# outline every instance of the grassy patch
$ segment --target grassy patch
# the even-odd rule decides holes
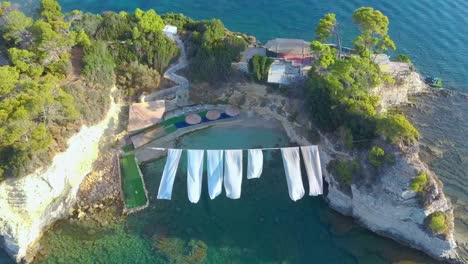
[[[125,153],[127,153],[133,151],[135,149],[133,145],[125,145],[127,146],[123,146],[122,149]]]
[[[141,178],[136,160],[134,155],[128,155],[120,159],[121,165],[122,183],[122,187],[124,194],[124,199],[126,208],[134,208],[138,207],[143,206],[147,203],[147,198],[144,189],[144,183]]]

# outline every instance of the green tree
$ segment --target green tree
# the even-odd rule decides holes
[[[150,68],[146,65],[139,64],[138,62],[132,62],[130,63],[126,63],[120,66],[117,70],[117,85],[120,89],[124,90],[126,95],[131,96],[144,91],[149,92],[155,90],[159,87],[160,79],[160,74],[154,69]]]
[[[146,12],[142,11],[141,9],[137,8],[134,13],[136,18],[137,18],[139,27],[144,33],[155,32],[160,32],[162,31],[164,27],[164,23],[161,17],[157,14],[155,10],[151,9]]]
[[[312,41],[311,44],[311,49],[317,59],[316,61],[315,59],[314,65],[323,69],[326,69],[335,62],[336,54],[335,50],[330,47],[330,45],[323,44],[318,41]]]
[[[114,12],[105,12],[102,16],[102,20],[99,25],[95,33],[96,39],[100,40],[104,40],[113,41],[120,40],[120,41],[128,39],[132,36],[132,26],[127,17],[118,15]]]
[[[403,143],[409,145],[417,141],[419,134],[418,130],[412,125],[404,115],[400,114],[388,114],[378,119],[377,126],[377,133],[381,134],[387,138],[393,143]]]
[[[3,37],[5,40],[14,42],[16,44],[24,40],[27,34],[27,29],[31,26],[33,22],[31,18],[26,16],[20,11],[11,11],[13,12],[8,12],[2,16],[3,26]]]
[[[2,16],[9,12],[11,8],[11,2],[7,1],[2,1],[0,4],[0,16]]]
[[[360,171],[360,167],[359,163],[354,160],[334,160],[331,162],[331,166],[333,173],[333,174],[342,185],[346,186],[350,186],[353,182],[353,178],[358,175]]]
[[[352,17],[354,22],[358,25],[361,33],[353,42],[356,50],[363,56],[370,56],[372,53],[384,51],[388,49],[397,49],[394,43],[388,35],[389,19],[381,11],[368,7],[361,7],[354,12]]]
[[[336,38],[336,44],[338,51],[338,58],[341,58],[342,52],[342,43],[341,34],[339,29],[339,25],[336,19],[336,15],[333,13],[329,13],[324,16],[324,17],[320,19],[315,31],[316,36],[318,40],[318,41],[323,42],[327,40],[333,36]]]
[[[109,51],[106,44],[101,41],[97,41],[90,46],[86,48],[84,53],[83,60],[84,65],[83,69],[83,73],[88,81],[92,83],[97,85],[101,85],[105,87],[111,87],[114,83],[114,74],[115,64],[114,60]]]
[[[438,235],[443,234],[448,230],[448,227],[445,214],[441,211],[437,211],[428,216],[426,221],[427,225],[434,235]]]
[[[268,78],[268,74],[270,67],[273,62],[273,59],[264,56],[256,55],[250,59],[248,64],[249,70],[250,73],[254,80],[260,82],[266,82]]]
[[[425,172],[420,172],[417,177],[415,177],[412,181],[410,185],[410,189],[416,192],[424,192],[425,189],[428,182],[427,175]]]
[[[385,160],[385,154],[384,150],[378,147],[375,146],[369,151],[368,156],[368,157],[370,164],[377,168],[381,167],[384,164]]]
[[[76,36],[76,44],[82,47],[87,47],[91,45],[91,41],[85,31],[83,29],[79,31],[78,32]]]
[[[23,73],[28,71],[29,67],[34,63],[35,55],[33,52],[27,50],[15,48],[10,48],[9,50],[8,48],[8,53],[10,60],[15,67]]]
[[[96,15],[88,13],[86,13],[81,16],[79,16],[79,18],[72,21],[72,25],[73,29],[78,31],[83,30],[84,30],[87,35],[92,38],[96,37],[96,33],[100,25],[104,18],[100,15]]]
[[[56,21],[63,20],[64,16],[62,12],[61,11],[61,7],[56,0],[41,0],[41,6],[40,11],[41,15],[45,20],[45,21],[50,23]]]
[[[0,69],[0,80],[2,80],[0,83],[0,98],[8,94],[15,89],[16,85],[18,82],[19,76],[19,72],[15,67],[5,66],[1,66]],[[6,115],[9,113],[5,112],[0,112],[0,124],[1,122],[1,117],[2,115]]]
[[[203,35],[202,39],[203,43],[205,43],[209,44],[222,39],[225,37],[225,32],[224,25],[221,20],[217,19],[213,19],[203,23]]]

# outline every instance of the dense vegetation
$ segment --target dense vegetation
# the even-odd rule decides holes
[[[231,63],[240,59],[240,52],[246,48],[247,43],[243,36],[228,31],[220,20],[216,19],[201,21],[195,21],[181,14],[166,14],[161,17],[169,24],[174,25],[186,31],[185,38],[188,48],[188,54],[190,61],[188,76],[192,81],[199,82],[209,82],[213,83],[228,80],[231,74]]]
[[[316,38],[311,44],[311,50],[316,58],[305,87],[309,95],[309,104],[313,119],[322,130],[332,132],[337,131],[345,147],[349,150],[356,147],[368,150],[367,159],[372,166],[377,169],[387,164],[393,165],[396,159],[391,153],[387,153],[381,148],[372,145],[376,139],[382,138],[393,144],[404,145],[412,145],[419,138],[419,133],[407,119],[404,115],[391,111],[384,113],[379,113],[378,109],[380,98],[372,94],[372,90],[376,87],[387,84],[392,84],[396,81],[390,76],[383,73],[380,68],[374,61],[374,56],[389,49],[397,49],[395,45],[388,34],[389,19],[379,11],[368,7],[358,8],[351,17],[361,33],[353,40],[353,50],[344,52],[342,44],[340,25],[334,13],[326,14],[319,22],[315,30]],[[353,181],[353,176],[359,173],[360,168],[358,162],[348,161],[334,161],[330,167],[331,171],[342,185],[349,186]],[[407,55],[401,55],[396,58],[397,61],[411,63]],[[424,188],[418,180],[410,187],[418,190]],[[335,45],[326,45],[325,41],[332,41]]]
[[[15,176],[30,172],[39,164],[50,159],[56,150],[63,146],[68,133],[73,130],[80,113],[77,111],[73,96],[59,86],[59,81],[67,75],[70,70],[70,48],[76,45],[77,33],[70,29],[70,24],[66,22],[58,4],[52,0],[42,0],[39,18],[35,19],[26,16],[21,12],[17,10],[8,2],[1,2],[0,23],[1,27],[3,56],[9,58],[10,65],[0,66],[0,77],[3,81],[0,85],[0,180],[7,176]]]
[[[8,2],[2,2],[0,9],[1,56],[9,59],[9,65],[0,66],[0,77],[3,81],[0,85],[0,181],[9,176],[18,176],[26,174],[49,162],[56,152],[65,149],[67,138],[79,128],[82,123],[93,123],[100,120],[107,111],[110,99],[109,95],[111,87],[116,84],[123,94],[131,97],[142,92],[158,89],[162,73],[178,53],[177,45],[161,32],[164,25],[163,19],[153,10],[143,11],[137,8],[133,14],[108,12],[101,15],[85,14],[79,11],[63,14],[57,0],[42,0],[37,16],[28,17]]]
[[[170,63],[179,53],[176,43],[168,38],[162,31],[164,24],[163,19],[153,10],[144,11],[137,8],[133,14],[122,12],[118,13],[112,12],[106,12],[101,15],[97,15],[75,11],[70,16],[72,28],[90,37],[93,44],[85,50],[86,65],[91,65],[83,71],[88,80],[95,84],[106,86],[117,81],[117,86],[123,94],[131,97],[139,94],[144,91],[148,92],[152,90],[158,89],[161,76]],[[114,80],[116,71],[120,77]],[[124,72],[126,76],[121,76]]]
[[[328,131],[342,130],[347,132],[347,141],[357,143],[353,145],[366,147],[381,134],[394,143],[411,144],[418,138],[418,132],[403,115],[390,113],[386,114],[379,114],[377,110],[379,103],[379,98],[371,94],[372,89],[382,84],[395,82],[391,77],[382,73],[379,67],[373,60],[373,55],[389,49],[396,49],[395,45],[388,35],[388,18],[379,11],[366,7],[356,9],[353,15],[353,20],[361,32],[354,41],[354,54],[344,55],[341,49],[341,41],[339,25],[334,14],[328,14],[320,20],[316,30],[317,39],[311,43],[311,50],[318,58],[314,64],[307,82],[307,88],[309,92],[310,109],[316,122],[321,129]],[[323,44],[332,37],[336,38],[336,48]]]

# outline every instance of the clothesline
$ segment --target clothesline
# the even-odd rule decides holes
[[[248,156],[246,179],[253,179],[260,178],[262,173],[263,161],[263,150],[281,150],[282,158],[287,181],[289,195],[292,201],[296,201],[302,198],[305,193],[301,172],[301,156],[307,175],[309,186],[309,196],[315,196],[323,194],[323,184],[321,167],[318,146],[303,146],[301,147],[248,149]],[[234,149],[230,150],[206,150],[208,191],[211,199],[221,194],[223,185],[227,197],[231,199],[239,199],[241,196],[241,190],[243,174],[243,153],[242,149]],[[203,167],[204,162],[205,150],[186,149],[187,155],[187,187],[189,199],[192,203],[198,203],[201,194],[204,170]],[[168,150],[168,155],[161,179],[157,198],[170,200],[172,195],[172,190],[180,159],[183,149],[161,148],[147,148],[155,150]]]
[[[212,150],[241,150],[245,151],[252,150],[278,150],[290,148],[296,148],[294,147],[272,147],[268,148],[250,148],[246,149],[242,148],[224,149],[209,149]],[[176,148],[166,148],[150,147],[146,147],[146,149],[156,150],[165,151],[170,149],[179,150],[204,150],[202,149],[190,148],[186,149]],[[305,146],[295,146],[298,147],[309,147],[313,145],[307,145]]]

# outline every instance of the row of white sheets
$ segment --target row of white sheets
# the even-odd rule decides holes
[[[242,150],[206,150],[208,192],[211,199],[214,199],[221,194],[223,185],[225,190],[226,196],[231,199],[239,199],[241,196],[241,190],[243,174],[243,154]],[[319,153],[317,146],[306,146],[302,147],[281,148],[282,155],[288,188],[290,198],[294,201],[301,199],[305,195],[300,164],[300,151],[302,154],[303,160],[309,183],[309,196],[315,196],[323,194],[323,184]],[[199,200],[202,192],[203,172],[204,150],[187,150],[187,188],[189,201],[196,204]],[[160,184],[157,198],[169,200],[172,198],[172,191],[174,182],[182,151],[181,149],[169,149],[167,158]],[[253,179],[260,178],[263,168],[263,151],[260,149],[248,149],[247,179]]]

